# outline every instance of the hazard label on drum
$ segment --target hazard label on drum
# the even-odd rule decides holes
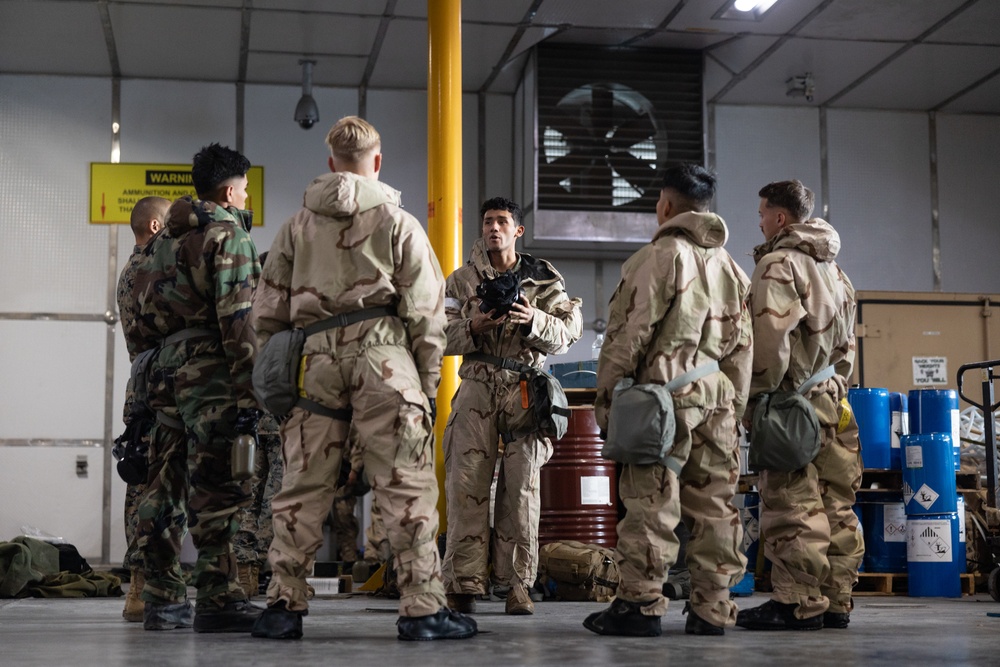
[[[911,519],[907,527],[908,546],[907,557],[908,562],[942,563],[951,561],[953,556],[951,522],[947,520],[915,520]]]

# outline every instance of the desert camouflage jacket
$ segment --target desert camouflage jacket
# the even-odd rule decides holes
[[[159,345],[163,338],[187,328],[209,329],[219,331],[220,353],[230,369],[238,408],[258,407],[252,391],[252,370],[256,352],[256,344],[252,319],[252,298],[261,270],[254,244],[246,230],[249,220],[249,212],[223,208],[211,202],[184,197],[175,201],[167,212],[165,226],[143,249],[140,263],[135,276],[135,296],[137,300],[138,313],[135,328],[126,331],[130,349],[140,352]]]
[[[308,337],[303,350],[305,355],[348,356],[367,346],[396,345],[410,350],[420,377],[422,389],[429,399],[436,396],[445,344],[444,281],[440,266],[420,223],[400,207],[400,192],[376,180],[343,171],[319,176],[306,189],[303,208],[282,226],[270,249],[262,281],[254,301],[259,345],[263,346],[274,333],[294,327],[303,327],[329,317],[372,307],[395,306],[399,316],[370,319]]]
[[[811,219],[805,222],[788,226],[769,241],[754,248],[755,268],[751,283],[751,308],[754,325],[755,346],[750,398],[777,390],[794,390],[815,373],[833,364],[838,375],[814,388],[810,394],[829,393],[837,402],[846,395],[847,381],[852,372],[855,352],[854,328],[856,309],[855,293],[851,282],[834,260],[840,250],[840,238],[834,228],[822,219]]]
[[[627,376],[639,383],[665,384],[675,377],[713,360],[718,361],[721,371],[673,392],[675,405],[679,408],[697,405],[731,407],[739,418],[746,403],[752,354],[752,328],[746,303],[749,280],[723,247],[729,235],[723,219],[712,213],[684,212],[660,225],[651,241],[626,261],[622,268],[622,278],[611,301],[608,328],[598,364],[595,416],[600,427],[607,429],[607,413],[616,383]]]
[[[490,263],[484,242],[480,237],[473,245],[468,263],[448,276],[446,288],[447,336],[448,342],[446,354],[459,355],[476,352],[512,359],[538,369],[543,368],[547,354],[565,353],[582,335],[581,299],[567,297],[564,279],[549,262],[521,253],[513,270],[519,275],[522,291],[535,312],[530,326],[507,324],[478,336],[471,333],[471,318],[480,306],[475,288],[485,279],[498,277],[499,273]],[[459,372],[461,378],[473,378],[485,381],[506,374],[511,376],[505,381],[515,381],[518,374],[512,371],[503,371],[492,365],[464,360]]]

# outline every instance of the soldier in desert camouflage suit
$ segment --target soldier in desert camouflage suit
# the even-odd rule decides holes
[[[149,404],[157,420],[152,430],[148,486],[139,506],[139,545],[143,553],[146,581],[142,596],[146,603],[144,627],[157,631],[193,625],[179,561],[185,514],[198,555],[192,581],[198,592],[193,624],[196,632],[248,631],[261,610],[250,605],[237,582],[237,568],[231,542],[237,528],[235,512],[248,499],[244,486],[232,479],[230,465],[232,442],[238,433],[256,434],[257,410],[250,379],[257,346],[251,319],[251,300],[261,269],[249,233],[251,214],[245,210],[248,161],[238,153],[213,143],[196,153],[191,176],[201,199],[180,198],[168,209],[166,228],[145,247],[134,281],[140,316],[129,339],[137,351],[159,349],[148,371]]]
[[[432,427],[444,345],[444,284],[439,265],[420,222],[400,208],[399,192],[377,181],[381,165],[380,138],[374,127],[358,117],[340,119],[327,136],[332,173],[317,177],[305,191],[303,208],[282,226],[272,245],[263,280],[254,300],[259,345],[264,346],[276,332],[358,312],[358,320],[306,337],[299,374],[301,395],[325,409],[353,409],[353,424],[364,447],[364,468],[383,513],[398,573],[401,593],[397,626],[400,639],[465,638],[476,633],[475,621],[447,611],[435,539],[438,527]],[[351,422],[295,407],[281,428],[285,466],[282,488],[272,501],[274,534],[268,557],[273,575],[268,590],[268,607],[253,630],[253,636],[288,640],[302,636],[302,617],[308,608],[305,581],[322,541],[322,522],[329,513]]]
[[[765,555],[772,563],[772,599],[760,607],[740,612],[737,624],[752,630],[846,628],[852,606],[851,593],[865,549],[852,508],[863,472],[856,420],[841,408],[854,362],[856,301],[852,284],[834,260],[840,248],[840,236],[825,220],[809,218],[813,208],[814,194],[797,181],[771,183],[760,191],[760,227],[767,241],[753,250],[756,263],[751,289],[751,307],[754,324],[755,345],[748,417],[760,395],[776,391],[794,391],[812,376],[833,365],[834,376],[815,385],[806,395],[815,409],[821,429],[821,449],[813,461],[800,470],[789,472],[762,470],[760,475],[761,537]],[[842,415],[847,424],[837,433]]]
[[[624,378],[663,385],[698,368],[718,369],[672,391],[676,423],[674,446],[667,465],[624,465],[618,488],[627,512],[618,526],[617,556],[621,577],[616,599],[607,610],[588,616],[583,625],[598,634],[653,636],[661,634],[660,620],[668,606],[661,589],[680,547],[674,529],[682,519],[691,532],[685,555],[691,578],[691,593],[685,630],[687,634],[720,635],[736,621],[736,609],[728,590],[743,577],[746,561],[739,548],[742,538],[741,522],[732,501],[739,476],[737,418],[746,404],[752,351],[751,323],[745,301],[750,281],[724,248],[729,233],[723,219],[707,210],[715,191],[715,177],[699,165],[685,164],[666,171],[657,207],[658,227],[652,240],[623,264],[621,280],[611,301],[607,335],[599,357],[595,414],[598,425],[606,431],[615,385]]]
[[[137,316],[134,292],[135,274],[140,262],[142,248],[162,227],[170,201],[160,197],[145,197],[137,202],[131,213],[130,224],[135,240],[135,247],[120,275],[117,286],[116,299],[130,361],[134,361],[138,351],[128,339],[128,333],[134,329]],[[130,581],[123,616],[128,622],[142,622],[143,604],[139,596],[144,585],[141,555],[136,538],[139,500],[145,489],[145,484],[127,484],[124,505],[124,519],[127,548],[123,561],[123,567],[130,570]],[[134,398],[131,378],[127,384],[123,418],[125,424],[130,424]],[[149,438],[147,433],[145,439],[148,445]]]
[[[523,406],[518,372],[465,357],[459,372],[462,382],[454,399],[444,438],[448,524],[444,574],[450,607],[460,611],[474,611],[474,595],[486,593],[491,542],[494,581],[509,586],[506,609],[508,614],[533,614],[533,605],[528,593],[537,576],[540,505],[540,468],[552,457],[552,442],[532,431],[507,444],[500,464],[492,541],[489,520],[490,490],[496,464],[500,433],[530,428],[531,412]],[[482,237],[474,243],[468,263],[447,277],[446,296],[448,355],[482,353],[511,360],[542,370],[547,354],[565,353],[581,335],[581,300],[568,298],[563,278],[550,263],[515,251],[515,241],[524,233],[519,205],[501,197],[488,200],[481,206]],[[494,312],[482,313],[476,289],[485,279],[495,278],[509,269],[519,276],[522,294],[509,313],[493,319]]]

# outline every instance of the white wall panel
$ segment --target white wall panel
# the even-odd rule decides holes
[[[759,189],[770,182],[797,178],[816,193],[818,216],[822,196],[820,162],[819,118],[817,110],[776,107],[751,107],[718,105],[715,112],[716,140],[716,169],[718,180],[716,211],[726,221],[730,235],[726,248],[748,275],[753,271],[752,249],[764,240],[759,228]]]
[[[92,78],[0,76],[0,237],[0,280],[5,286],[0,301],[0,311],[102,314],[106,309],[108,229],[104,225],[89,225],[89,163],[110,161],[111,127],[110,82]]]
[[[259,253],[268,250],[282,224],[301,208],[304,190],[314,178],[330,171],[327,162],[329,150],[325,142],[326,134],[335,122],[345,116],[358,114],[358,93],[354,90],[313,87],[313,94],[319,109],[320,121],[308,130],[302,129],[293,119],[295,107],[301,95],[301,87],[247,85],[245,92],[245,107],[244,152],[252,164],[264,166],[264,227],[255,226],[251,233]]]
[[[367,99],[367,120],[373,124],[381,135],[383,160],[380,180],[401,191],[403,208],[420,220],[426,230],[428,181],[427,174],[427,99],[425,91],[398,91],[370,90]]]
[[[828,115],[828,132],[830,183],[830,223],[840,232],[842,247],[837,260],[858,290],[933,291],[929,147],[927,114],[894,112],[829,110]]]
[[[0,324],[0,403],[0,439],[84,439],[103,440],[104,430],[106,324],[99,322],[16,321],[3,320]]]
[[[1000,258],[997,251],[1000,246],[1000,213],[996,203],[997,179],[996,161],[1000,153],[1000,116],[937,115],[937,132],[942,281],[942,290],[948,292],[997,293],[1000,289]]]
[[[96,447],[15,447],[0,447],[0,541],[8,541],[22,533],[22,526],[29,526],[58,537],[76,546],[82,555],[95,565],[101,562],[103,475],[103,449]],[[77,457],[84,457],[87,464],[87,476],[77,476]]]
[[[121,162],[165,163],[190,164],[194,155],[201,147],[214,142],[234,148],[236,139],[236,86],[231,84],[154,80],[126,80],[121,82]]]

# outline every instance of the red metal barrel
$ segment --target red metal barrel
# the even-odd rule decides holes
[[[592,406],[572,406],[567,433],[563,438],[553,442],[553,456],[540,470],[541,506],[539,528],[539,544],[556,541],[569,540],[615,548],[617,541],[617,477],[614,462],[600,457],[602,445]]]

